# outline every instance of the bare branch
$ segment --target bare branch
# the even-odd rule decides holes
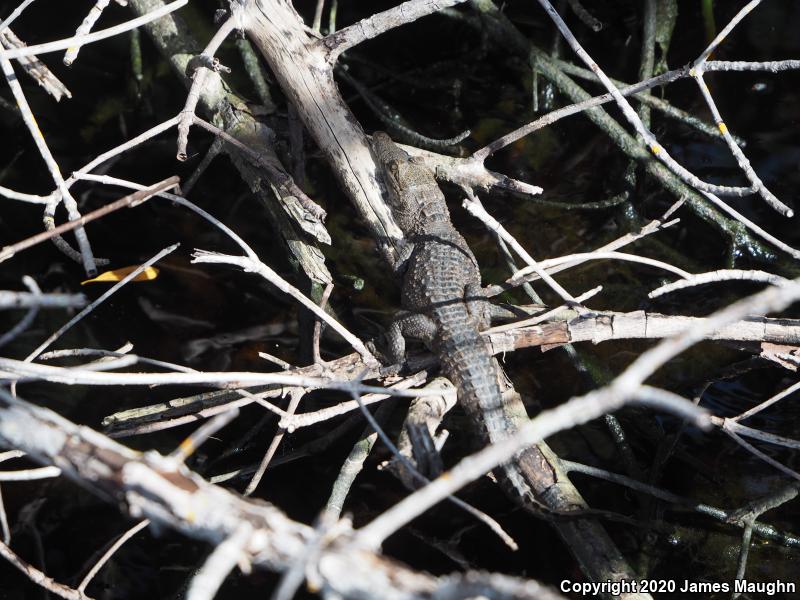
[[[328,50],[328,61],[332,65],[341,53],[364,41],[371,39],[389,30],[414,21],[425,16],[467,1],[465,0],[408,0],[401,5],[374,15],[361,21],[327,36],[321,42]]]
[[[82,35],[46,43],[21,48],[4,50],[0,51],[0,60],[4,60],[66,50],[74,46],[81,46],[112,37],[156,20],[186,5],[189,0],[176,0],[161,8],[142,16],[113,27],[98,31],[90,34]]]

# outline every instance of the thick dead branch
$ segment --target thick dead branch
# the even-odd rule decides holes
[[[607,311],[591,312],[579,315],[574,312],[566,311],[558,317],[565,319],[558,323],[549,323],[496,333],[491,330],[487,332],[496,353],[532,346],[542,346],[545,350],[562,344],[589,341],[596,343],[610,340],[631,339],[662,339],[690,327],[705,325],[709,318],[665,315],[640,311],[629,313],[618,313]],[[705,339],[720,341],[796,344],[800,343],[800,320],[778,319],[763,317],[750,317],[706,332]]]
[[[573,311],[563,310],[554,317],[558,321],[513,329],[506,325],[486,331],[494,353],[498,354],[528,347],[542,347],[543,351],[564,344],[590,341],[594,343],[611,340],[632,339],[661,339],[685,328],[703,325],[708,318],[673,316],[638,311],[631,313],[597,312],[579,315]],[[128,410],[110,415],[102,421],[112,436],[120,437],[151,432],[192,422],[218,414],[233,403],[238,406],[253,403],[253,399],[231,390],[206,392],[162,403]],[[754,317],[710,331],[708,339],[720,341],[800,344],[800,321],[786,319],[758,318]],[[362,375],[366,380],[378,376],[377,369],[368,369],[356,352],[325,364],[288,370],[284,373],[307,377],[318,377],[326,373],[333,374],[339,379],[348,380]],[[342,410],[330,409],[318,419],[310,419],[301,414],[295,415],[287,426],[301,427],[357,410],[357,403],[350,401],[342,404]],[[286,390],[282,385],[249,389],[259,398],[280,398]],[[409,357],[408,367],[413,373],[436,363],[430,354]],[[368,404],[381,399],[376,396],[373,400],[364,396],[363,401]]]
[[[307,211],[294,209],[299,197],[311,202],[284,168],[275,152],[273,141],[274,135],[263,123],[257,120],[244,98],[237,95],[226,86],[218,73],[209,73],[199,96],[200,108],[210,114],[212,122],[260,157],[259,165],[254,165],[251,158],[226,145],[233,162],[245,181],[269,212],[270,222],[281,234],[287,246],[312,281],[326,283],[332,280],[320,251],[294,228],[302,225],[295,225],[287,213],[293,210],[300,213],[299,221],[306,219],[315,222],[315,227],[322,227],[319,219]],[[192,81],[186,75],[188,64],[199,51],[199,44],[181,17],[171,14],[147,25],[149,35],[160,51],[167,59],[178,77],[188,87]],[[130,6],[138,15],[144,15],[167,5],[161,0],[130,0]]]
[[[207,482],[177,461],[153,452],[142,454],[129,449],[86,427],[79,427],[53,412],[3,394],[0,404],[0,439],[6,445],[23,450],[41,463],[58,466],[62,473],[107,501],[114,502],[136,518],[148,518],[155,524],[177,530],[190,537],[219,545],[247,527],[248,532],[241,546],[241,560],[258,567],[280,572],[288,570],[299,560],[306,560],[309,546],[315,535],[313,528],[291,520],[273,505],[248,500]],[[467,590],[475,590],[476,575],[439,579],[423,573],[419,573],[369,550],[353,545],[349,523],[341,522],[324,540],[309,561],[310,583],[324,595],[335,594],[343,598],[364,599],[374,598],[374,590],[380,589],[385,599],[467,598]],[[482,578],[488,598],[557,598],[561,596],[534,583],[500,577],[501,584],[495,589],[490,578]]]
[[[289,4],[278,0],[260,0],[248,4],[244,20],[249,36],[267,60],[280,85],[324,155],[344,190],[369,226],[386,259],[394,263],[394,245],[402,235],[383,200],[376,168],[366,136],[341,97],[333,77],[333,69],[327,47],[310,38],[303,25]]]

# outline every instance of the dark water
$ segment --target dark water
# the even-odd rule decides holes
[[[111,258],[113,268],[139,263],[175,241],[182,247],[163,262],[158,280],[127,286],[55,346],[115,348],[130,340],[137,354],[210,370],[266,370],[258,351],[301,365],[305,354],[298,344],[301,316],[292,301],[252,276],[224,267],[189,264],[193,248],[234,252],[234,247],[200,219],[177,207],[155,201],[90,224],[88,231],[98,255]],[[486,42],[468,23],[433,16],[372,41],[346,55],[347,71],[429,137],[449,137],[470,128],[462,151],[471,151],[535,117],[531,68],[507,48]],[[40,126],[65,175],[119,142],[176,114],[186,93],[143,36],[144,80],[137,84],[131,74],[127,37],[85,49],[71,70],[59,65],[60,55],[47,55],[46,62],[73,92],[74,99],[57,104],[21,77]],[[549,526],[517,510],[487,481],[464,490],[463,497],[499,519],[522,547],[513,554],[466,516],[440,506],[388,541],[384,550],[418,569],[444,574],[467,565],[557,583],[582,579],[566,549]],[[632,517],[639,525],[608,523],[613,537],[633,565],[654,578],[733,581],[740,530],[646,500],[611,484],[575,477],[591,505]],[[654,466],[681,424],[646,411],[626,410],[619,414],[640,470],[650,482],[691,499],[734,509],[788,482],[723,435],[684,430],[663,469]],[[3,485],[4,500],[14,532],[13,549],[36,565],[38,535],[48,575],[75,585],[92,553],[129,526],[116,511],[67,482]],[[729,129],[747,140],[746,153],[768,187],[787,204],[797,204],[800,174],[800,107],[797,74],[721,73],[706,76]],[[625,190],[626,157],[583,116],[573,116],[518,142],[491,159],[492,168],[545,188],[543,199],[568,204],[604,200]],[[344,324],[364,338],[376,334],[398,307],[397,286],[374,249],[368,233],[309,144],[306,190],[326,208],[333,245],[323,249],[336,284],[330,303]],[[629,207],[573,212],[506,195],[484,195],[485,206],[538,259],[593,249],[632,230],[636,220],[658,217],[675,199],[639,171]],[[668,364],[651,382],[689,397],[702,391],[701,403],[720,416],[735,415],[795,382],[789,372],[765,365],[731,377],[730,370],[751,355],[704,343]],[[210,549],[171,533],[141,534],[124,546],[87,591],[97,598],[176,597]],[[758,289],[751,285],[711,285],[649,302],[645,294],[665,280],[664,274],[638,264],[599,262],[563,273],[557,280],[575,295],[601,283],[605,291],[592,300],[592,308],[702,315]],[[533,412],[559,404],[620,372],[650,344],[615,342],[576,348],[588,374],[581,375],[564,351],[521,351],[505,358],[506,369]],[[267,218],[225,157],[216,159],[190,198],[240,234],[273,269],[303,288]],[[625,250],[667,260],[696,273],[725,267],[735,258],[737,267],[794,273],[786,256],[752,257],[683,207],[680,225]],[[297,519],[311,523],[325,503],[338,470],[363,426],[359,424],[324,453],[270,470],[258,493]],[[776,60],[800,55],[800,4],[768,1],[747,18],[714,57],[719,59]],[[582,43],[610,75],[630,82],[637,78],[641,3],[603,1],[585,4],[605,26],[598,35],[569,18]],[[47,385],[25,385],[20,394],[95,428],[108,413],[193,393],[185,389],[68,389]],[[703,178],[716,183],[742,184],[734,162],[720,144],[654,112],[652,128],[676,159]],[[52,186],[26,131],[15,115],[0,108],[0,185],[32,193],[47,193]],[[22,274],[31,274],[45,291],[83,291],[94,299],[107,288],[80,286],[83,271],[49,245],[40,245],[3,264],[0,276],[4,289],[19,289]],[[146,182],[192,173],[211,141],[207,134],[192,131],[189,162],[177,163],[174,134],[164,135],[113,164],[110,174]],[[271,421],[246,450],[216,460],[264,415],[248,407],[239,420],[203,446],[192,466],[209,476],[256,462],[268,444],[276,425]],[[389,454],[378,447],[354,485],[346,507],[358,525],[367,521],[406,494],[396,481],[375,468]],[[549,440],[562,456],[618,472],[625,471],[604,422],[597,421]],[[39,1],[14,28],[28,44],[68,36],[89,6]],[[490,235],[461,209],[458,190],[448,190],[454,219],[477,252],[486,282],[500,282],[509,272]],[[748,564],[748,579],[796,581],[798,551],[756,540]],[[691,61],[706,44],[699,2],[683,2],[667,60],[671,68]],[[534,2],[506,2],[505,11],[518,27],[544,48],[552,48],[554,31]],[[3,246],[40,230],[41,209],[5,201],[0,221]],[[800,245],[796,218],[782,220],[755,198],[743,198],[730,204],[792,246]],[[789,397],[749,424],[780,436],[797,437],[797,397]],[[22,358],[68,318],[63,313],[49,312],[2,352]],[[696,116],[709,116],[695,85],[681,81],[657,93]],[[230,577],[219,597],[262,598],[275,576]],[[450,465],[473,447],[463,417],[454,413],[445,424],[452,434],[444,458]],[[5,564],[0,564],[0,598],[35,598],[39,592]],[[350,85],[342,83],[343,93],[366,131],[386,128]],[[192,428],[129,439],[133,447],[170,451]],[[125,193],[83,183],[74,189],[85,212]],[[341,2],[339,23],[345,25],[393,2]],[[797,532],[797,505],[787,504],[764,517],[779,530]],[[333,427],[325,425],[287,437],[278,453],[285,456]],[[213,1],[184,10],[190,23],[208,36]],[[716,26],[721,27],[744,2],[717,2]],[[797,454],[761,444],[770,457],[797,469]],[[323,356],[335,358],[348,350],[337,338],[323,338]],[[565,100],[539,78],[540,103]],[[304,406],[333,404],[340,396],[316,393]],[[111,7],[101,26],[124,20],[126,11]],[[269,121],[279,131],[286,131],[285,105]],[[248,97],[255,97],[246,80],[234,72],[232,80]],[[223,48],[222,63],[240,66],[231,46]],[[313,2],[297,3],[309,23]],[[401,418],[398,410],[386,428],[396,433]],[[535,286],[548,302],[556,300],[542,286]],[[0,3],[0,18],[14,3]]]

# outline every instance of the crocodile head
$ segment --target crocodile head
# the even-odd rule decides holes
[[[387,134],[382,132],[376,132],[373,136],[373,148],[376,159],[388,192],[388,201],[394,217],[405,234],[412,233],[419,219],[425,197],[425,191],[432,185],[436,185],[433,176],[428,168],[423,164],[410,156],[393,142]]]

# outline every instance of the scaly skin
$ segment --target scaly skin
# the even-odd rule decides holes
[[[422,340],[438,357],[444,373],[457,388],[459,401],[470,418],[477,426],[485,442],[492,443],[508,437],[516,428],[504,411],[502,395],[498,380],[499,367],[479,331],[489,326],[488,304],[480,290],[480,276],[476,260],[464,239],[452,225],[445,199],[430,170],[397,146],[386,133],[378,132],[373,135],[373,149],[389,193],[389,202],[394,216],[406,237],[398,271],[405,269],[402,287],[402,305],[407,313],[392,324],[389,335],[393,358],[400,362],[405,352],[404,336]],[[531,491],[516,466],[512,464],[504,467],[503,472],[515,495],[531,497]]]

